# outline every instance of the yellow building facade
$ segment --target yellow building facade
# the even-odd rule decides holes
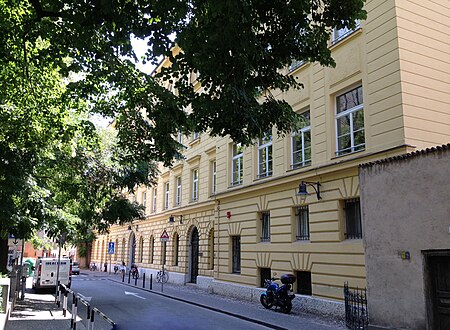
[[[365,8],[369,16],[354,30],[334,31],[329,43],[336,68],[325,68],[316,63],[299,63],[286,70],[304,84],[304,89],[274,94],[290,103],[294,110],[304,115],[304,125],[289,136],[277,136],[276,130],[269,132],[251,147],[242,148],[227,138],[211,138],[205,133],[179,137],[186,148],[184,161],[175,163],[172,168],[162,168],[156,187],[138,187],[133,198],[146,206],[146,218],[135,222],[129,227],[113,226],[108,235],[100,235],[94,243],[92,261],[102,263],[109,260],[107,253],[108,242],[115,242],[114,262],[136,263],[144,272],[154,273],[164,265],[169,272],[169,281],[180,283],[192,282],[220,293],[253,297],[264,278],[293,272],[298,278],[293,290],[303,296],[337,302],[343,301],[343,286],[346,281],[353,287],[365,287],[366,276],[359,199],[358,165],[432,146],[448,143],[450,139],[450,93],[449,34],[444,25],[450,10],[437,2],[413,0],[405,1],[383,1],[367,0]],[[304,201],[298,193],[301,182],[306,182],[308,197]],[[163,243],[159,238],[165,229],[169,235],[169,242]],[[321,188],[317,195],[313,188]]]

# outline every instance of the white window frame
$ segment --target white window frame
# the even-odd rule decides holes
[[[168,209],[169,207],[169,202],[170,190],[170,186],[169,182],[165,182],[164,187],[165,196],[164,203],[164,209]]]
[[[356,25],[354,29],[349,29],[351,28],[346,27],[339,29],[334,28],[332,32],[332,44],[334,44],[345,38],[353,33],[360,28],[360,20],[356,20]]]
[[[152,212],[155,213],[156,213],[157,209],[157,190],[156,186],[153,190],[153,199]]]
[[[193,133],[193,141],[194,141],[200,138],[200,133],[195,131]]]
[[[291,168],[294,169],[306,166],[311,165],[311,158],[309,159],[305,159],[305,135],[308,131],[310,135],[310,140],[311,138],[311,125],[309,122],[309,125],[297,130],[292,131],[291,136]],[[298,153],[298,150],[294,150],[294,140],[297,136],[301,136],[301,157],[302,161],[298,163],[294,163],[294,158],[295,160],[294,154]],[[310,112],[309,108],[308,110],[303,111],[300,115],[304,114],[307,112],[311,113]],[[309,147],[312,148],[312,145]]]
[[[211,162],[211,193],[213,196],[216,192],[217,178],[217,168],[216,170],[217,164],[215,160]]]
[[[335,97],[335,122],[336,144],[336,156],[342,156],[350,154],[354,152],[361,151],[365,149],[365,137],[363,144],[355,145],[354,140],[354,135],[355,133],[353,125],[353,113],[360,111],[364,111],[364,102],[358,105],[341,112],[338,115],[337,110],[337,103],[338,105],[337,99],[341,96],[353,91],[354,90],[362,87],[361,85],[354,88],[348,90],[340,94]],[[349,117],[350,147],[343,149],[339,149],[338,123],[339,119],[347,116]],[[363,128],[365,134],[365,124]],[[345,150],[350,149],[349,152]]]
[[[241,144],[239,143],[233,143],[232,146],[232,151],[231,178],[231,185],[233,186],[242,184],[243,180],[243,177],[241,177],[241,170],[243,170],[243,156],[244,152],[242,150],[242,152],[238,154],[234,154],[235,147],[236,145],[236,149],[241,148]],[[235,173],[237,173],[237,180],[235,180]],[[236,166],[238,168],[235,170]]]
[[[192,178],[192,191],[191,200],[194,201],[198,201],[199,197],[199,171],[198,169],[194,169],[191,174]]]
[[[258,139],[258,178],[263,178],[267,177],[272,176],[273,172],[273,139],[272,132],[270,132],[270,141],[263,144],[262,145],[260,144],[263,138]],[[264,161],[266,165],[266,172],[262,173],[260,171],[260,166],[262,163],[261,158],[261,154],[264,149],[266,149],[266,155]],[[269,171],[269,154],[271,155],[272,155],[271,165]],[[266,132],[263,136],[267,136]],[[269,149],[270,149],[270,153],[269,153]]]
[[[181,144],[182,144],[182,133],[180,132],[178,132],[177,137],[177,142]]]
[[[176,206],[180,206],[181,205],[182,187],[182,180],[181,176],[177,176],[175,180],[176,184],[176,191],[175,202]]]

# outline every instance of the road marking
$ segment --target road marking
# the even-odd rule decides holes
[[[92,298],[93,297],[87,297],[81,294],[82,293],[77,293],[78,297],[79,296],[84,300],[90,302]]]
[[[132,295],[138,298],[143,299],[145,300],[146,298],[140,296],[136,293],[125,291],[125,295]]]

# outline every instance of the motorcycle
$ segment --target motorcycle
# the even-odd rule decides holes
[[[272,278],[269,280],[265,280],[265,286],[267,290],[261,294],[260,299],[261,304],[267,309],[270,309],[272,306],[279,307],[282,312],[286,314],[290,314],[292,307],[292,301],[295,297],[295,295],[292,291],[292,284],[296,282],[296,277],[291,274],[283,274],[279,279],[283,283],[280,287],[276,282],[273,282],[279,278]]]
[[[114,274],[118,274],[117,273],[119,269],[119,265],[117,264],[115,265],[114,266]]]

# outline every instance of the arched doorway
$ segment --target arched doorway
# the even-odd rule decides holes
[[[135,234],[133,233],[131,233],[130,240],[130,248],[129,255],[130,267],[131,265],[131,264],[135,263],[135,257],[136,243]]]
[[[197,228],[194,227],[192,231],[190,245],[190,282],[193,283],[197,283],[198,270],[199,252],[199,234]]]

